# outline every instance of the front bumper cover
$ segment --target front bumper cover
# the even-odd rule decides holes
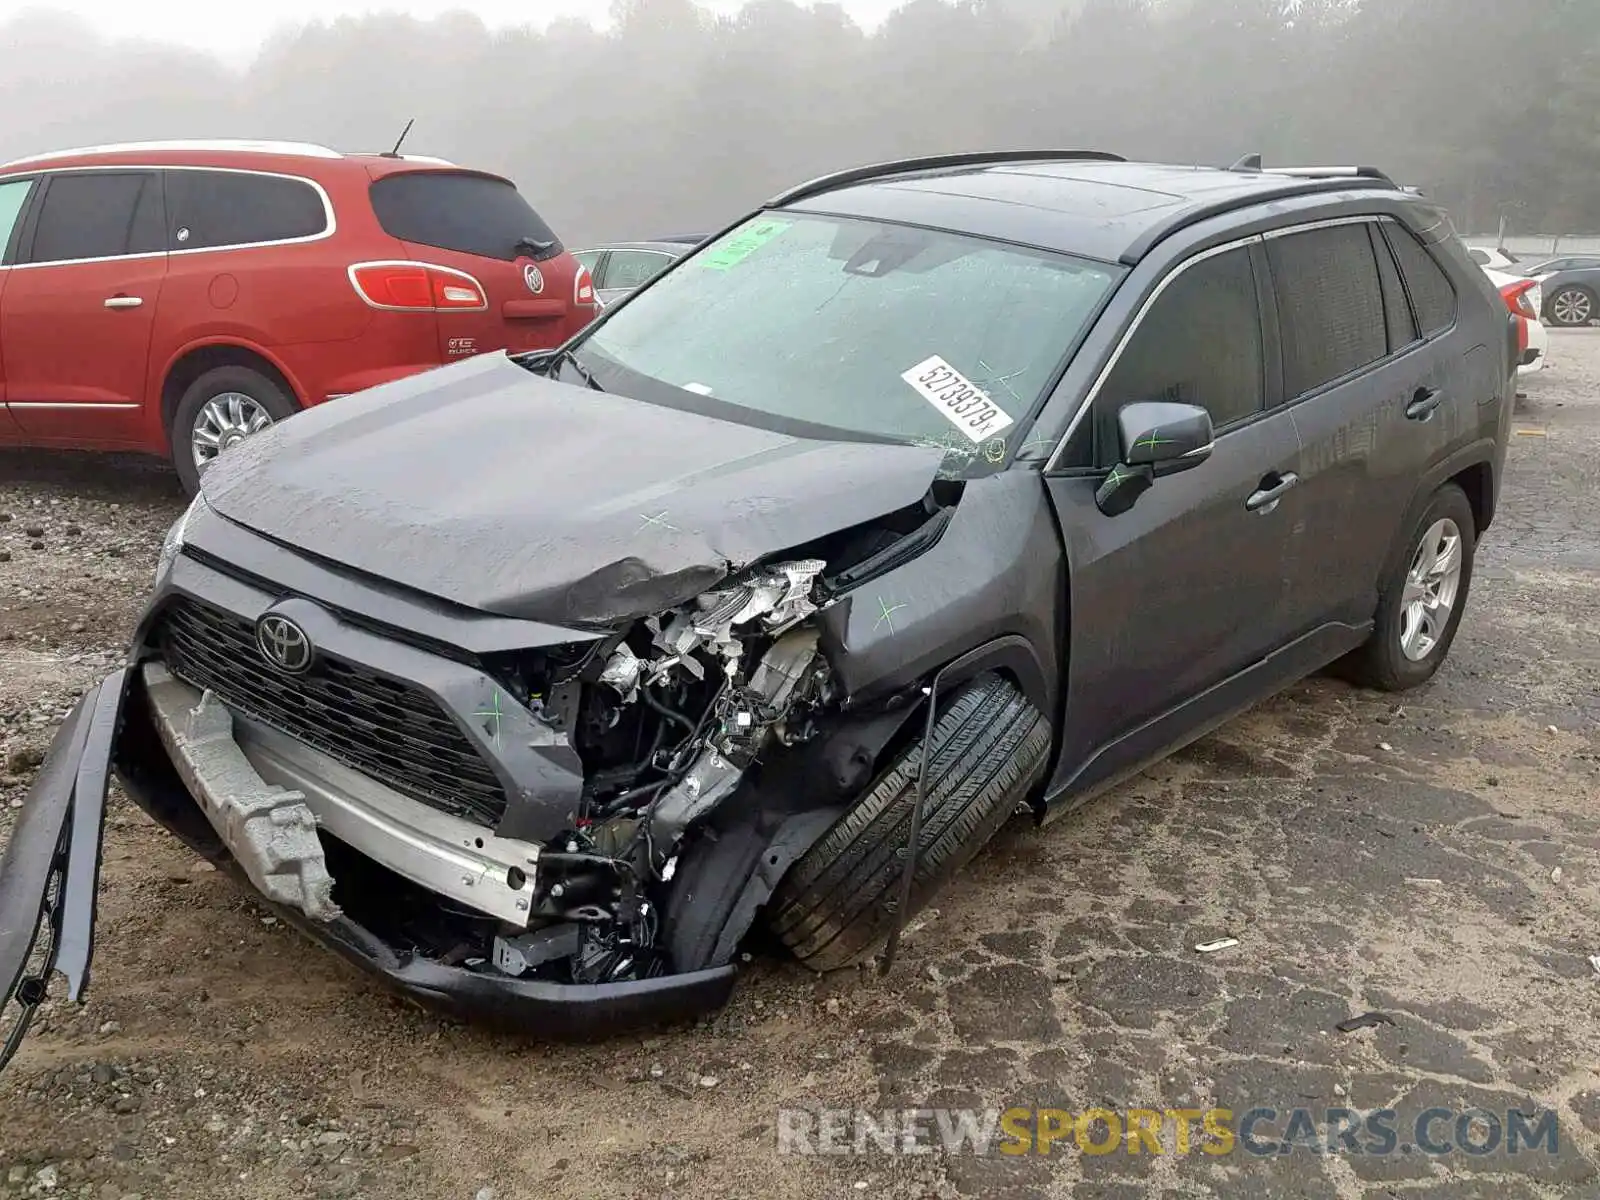
[[[0,1068],[16,1049],[32,1007],[42,998],[48,971],[30,972],[35,947],[48,937],[46,962],[67,977],[68,998],[80,1001],[88,985],[107,782],[112,766],[129,797],[186,845],[243,884],[250,881],[188,792],[160,744],[141,685],[131,684],[133,669],[124,667],[90,689],[61,726],[30,791],[0,866],[0,1012],[16,1001],[24,1015],[0,1050]],[[722,1007],[731,994],[737,968],[726,965],[695,972],[604,985],[576,985],[516,978],[440,963],[391,944],[345,914],[317,922],[295,907],[274,902],[257,892],[260,903],[319,943],[425,1007],[526,1035],[555,1040],[591,1039],[699,1016]]]

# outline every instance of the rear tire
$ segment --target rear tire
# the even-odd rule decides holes
[[[1569,285],[1561,288],[1546,301],[1546,313],[1551,323],[1561,327],[1572,328],[1586,326],[1600,314],[1600,305],[1593,291],[1580,285]]]
[[[1471,506],[1461,488],[1452,483],[1440,487],[1411,531],[1406,553],[1381,587],[1374,631],[1369,641],[1338,664],[1339,672],[1354,683],[1383,691],[1396,692],[1415,688],[1431,678],[1444,661],[1458,629],[1469,594],[1475,550],[1476,524]],[[1443,562],[1440,549],[1458,558],[1459,570],[1450,583],[1448,570],[1433,570]],[[1448,612],[1436,602],[1447,599]]]
[[[222,453],[240,440],[300,411],[297,403],[280,384],[259,371],[245,366],[228,365],[207,370],[188,387],[176,407],[169,435],[173,464],[188,495],[196,495],[203,466],[197,459],[196,441],[212,439],[216,453]]]
[[[775,933],[801,962],[817,971],[835,970],[864,960],[887,937],[899,900],[923,741],[920,736],[897,755],[889,768],[791,869],[774,896],[768,919]],[[921,853],[907,920],[996,833],[1045,772],[1052,738],[1047,720],[1008,679],[987,673],[958,688],[935,725],[921,835]]]

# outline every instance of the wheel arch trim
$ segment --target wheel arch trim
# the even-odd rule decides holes
[[[776,890],[787,872],[832,826],[847,809],[823,805],[787,816],[766,841],[758,855],[742,851],[736,839],[726,839],[728,867],[749,872],[742,887],[737,890],[715,941],[712,965],[730,962],[753,925],[760,910]],[[1009,634],[992,639],[952,659],[923,678],[930,681],[942,672],[941,695],[990,670],[1011,677],[1022,693],[1051,726],[1052,755],[1058,740],[1049,702],[1048,674],[1035,647],[1021,635]],[[908,723],[919,705],[909,705],[904,712]]]

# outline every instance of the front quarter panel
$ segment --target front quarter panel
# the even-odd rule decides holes
[[[911,686],[945,663],[973,649],[1005,638],[995,664],[1010,672],[1040,710],[1054,718],[1058,693],[1065,569],[1058,533],[1039,474],[1022,468],[968,482],[951,521],[940,540],[919,557],[859,587],[823,613],[823,648],[854,707]]]

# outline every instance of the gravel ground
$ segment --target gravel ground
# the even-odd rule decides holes
[[[820,980],[777,958],[752,961],[728,1010],[693,1028],[582,1048],[533,1045],[447,1023],[403,1005],[286,930],[112,792],[94,990],[85,1008],[53,1002],[0,1084],[0,1197],[390,1197],[935,1196],[1036,1197],[1546,1197],[1600,1193],[1600,981],[1587,956],[1600,952],[1600,654],[1595,615],[1600,595],[1600,331],[1553,334],[1553,368],[1527,387],[1499,519],[1481,550],[1471,603],[1451,660],[1432,685],[1399,701],[1312,679],[1042,833],[1013,825],[916,925],[890,978],[848,973]],[[162,531],[183,507],[173,476],[134,463],[0,455],[0,839],[4,838],[53,729],[76,695],[117,659],[149,578]],[[1559,1152],[1474,1155],[1082,1155],[1065,1143],[1051,1156],[780,1157],[774,1132],[780,1105],[856,1106],[1311,1107],[1422,1108],[1557,1109]],[[1372,1009],[1393,1023],[1341,1034],[1335,1023]],[[1239,944],[1202,956],[1192,946],[1227,934]]]

